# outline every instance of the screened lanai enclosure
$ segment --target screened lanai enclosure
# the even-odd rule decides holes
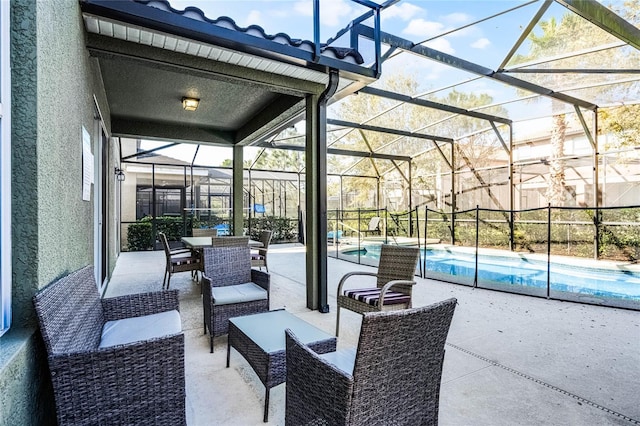
[[[231,217],[233,206],[232,182],[233,178],[231,167],[214,163],[218,157],[232,154],[230,149],[190,144],[168,144],[164,142],[144,141],[123,138],[118,141],[123,155],[122,168],[125,178],[121,185],[121,229],[123,250],[143,250],[156,248],[154,235],[159,231],[167,232],[171,240],[178,241],[181,236],[191,235],[193,228],[215,228],[218,235],[229,235],[234,233]],[[301,195],[304,180],[300,172],[279,170],[249,170],[244,173],[245,178],[242,210],[246,219],[244,228],[241,232],[257,237],[263,228],[275,231],[274,239],[280,242],[298,241],[298,223]]]
[[[630,266],[640,259],[640,79],[640,1],[537,1],[444,2],[353,1],[340,28],[325,36],[329,43],[359,52],[363,65],[375,71],[372,79],[342,77],[326,111],[326,209],[329,255],[366,262],[367,242],[418,243],[425,249],[443,244],[476,250],[481,249],[502,249],[514,253],[545,256],[549,277],[549,256],[566,256],[615,261]],[[136,233],[143,221],[150,230],[173,225],[176,235],[188,235],[193,227],[216,227],[221,232],[241,232],[232,228],[232,179],[233,149],[195,141],[121,138],[121,166],[127,176],[121,188],[122,249],[150,248]],[[304,241],[307,129],[303,112],[244,146],[243,201],[243,233],[254,235],[265,227],[277,231],[276,241]],[[467,285],[483,283],[475,271]],[[294,38],[303,30],[280,28]],[[430,268],[424,259],[420,272],[428,277]],[[372,218],[380,219],[371,230]]]

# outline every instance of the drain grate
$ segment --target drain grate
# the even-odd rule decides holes
[[[632,418],[577,395],[553,385],[509,367],[489,359],[483,356],[458,346],[447,342],[446,345],[486,362],[494,366],[498,367],[516,375],[551,389],[585,404],[603,411],[636,425],[640,425],[640,421]]]

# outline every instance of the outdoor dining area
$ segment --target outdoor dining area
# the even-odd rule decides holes
[[[269,246],[269,273],[257,266],[251,268],[250,250],[246,241],[244,247],[203,247],[205,265],[218,250],[218,267],[208,275],[174,272],[169,291],[178,293],[181,329],[184,336],[185,414],[188,425],[306,424],[317,409],[328,424],[392,424],[385,415],[394,412],[393,405],[414,415],[413,422],[399,417],[396,424],[487,425],[540,424],[636,424],[639,417],[637,363],[640,358],[638,318],[634,311],[555,301],[487,291],[416,277],[409,278],[411,309],[406,304],[387,312],[364,316],[339,301],[348,285],[349,289],[372,288],[390,260],[381,259],[379,269],[329,258],[329,314],[325,314],[305,308],[305,247],[300,244],[281,244]],[[158,251],[121,253],[105,296],[109,298],[163,290],[163,275],[167,270],[165,253]],[[217,307],[210,304],[211,280],[230,279],[242,284],[259,276],[267,279],[267,299],[246,310],[230,308],[216,324],[211,318]],[[284,340],[286,328],[286,354],[269,346]],[[381,374],[389,365],[396,374]],[[428,382],[416,382],[416,377],[429,377]],[[335,318],[341,304],[339,323]],[[350,373],[341,373],[349,365]]]

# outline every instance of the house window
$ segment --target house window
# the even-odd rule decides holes
[[[11,134],[10,95],[11,91],[10,82],[10,61],[9,57],[10,47],[10,28],[9,24],[10,12],[10,2],[1,0],[0,5],[0,336],[9,329],[11,321],[11,293],[12,279],[11,256]]]

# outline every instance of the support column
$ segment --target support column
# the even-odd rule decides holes
[[[598,128],[598,108],[593,113],[593,127],[592,131],[593,139],[593,183],[594,191],[593,191],[595,210],[595,218],[594,216],[595,230],[594,259],[598,260],[600,257],[600,248],[602,223],[602,216],[600,208],[604,203],[605,188],[600,188],[600,177],[599,161],[600,163]]]
[[[306,281],[307,307],[325,313],[329,312],[327,297],[327,176],[326,163],[327,159],[326,128],[326,102],[335,92],[338,82],[338,72],[331,69],[329,83],[327,89],[320,95],[308,95],[306,99],[306,154],[305,159],[307,172],[305,176],[306,218]]]
[[[318,309],[319,305],[318,296],[318,289],[323,275],[326,281],[326,272],[321,270],[326,268],[326,263],[321,263],[322,252],[320,238],[320,225],[322,213],[320,210],[318,193],[320,192],[319,182],[320,178],[318,165],[320,153],[319,144],[317,136],[317,119],[318,95],[308,95],[306,101],[306,152],[305,161],[306,165],[305,184],[306,234],[306,305],[309,309]],[[326,243],[324,252],[326,256]]]
[[[233,148],[233,168],[232,191],[233,196],[232,215],[232,223],[233,235],[240,236],[243,234],[243,220],[244,216],[243,193],[243,147],[235,145]]]
[[[509,213],[510,221],[510,250],[513,251],[515,250],[515,243],[514,239],[515,225],[515,215],[514,211],[515,207],[515,184],[514,177],[513,154],[513,124],[509,124],[509,150],[508,154],[509,160],[508,172],[509,190],[509,203],[510,215]],[[520,205],[520,210],[522,207]]]
[[[457,209],[456,206],[456,181],[455,166],[456,162],[455,151],[455,142],[451,142],[451,161],[450,165],[451,171],[451,244],[455,244],[455,233],[456,221],[455,214]]]

